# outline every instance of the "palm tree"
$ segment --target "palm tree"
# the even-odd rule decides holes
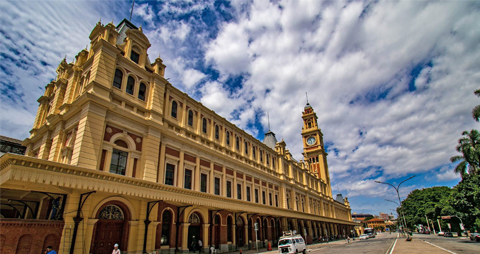
[[[472,116],[478,123],[480,119],[480,105],[478,105],[474,107],[472,111]],[[475,91],[474,90],[474,94],[478,96],[479,98],[480,96],[480,89],[479,89]]]
[[[456,174],[460,173],[462,177],[467,173],[467,167],[469,174],[475,175],[480,173],[480,134],[478,130],[473,129],[469,132],[465,131],[462,133],[463,137],[458,141],[459,145],[455,148],[459,152],[463,154],[461,155],[454,156],[450,158],[451,162],[456,162],[461,161],[454,170]]]

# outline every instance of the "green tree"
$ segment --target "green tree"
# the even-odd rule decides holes
[[[435,220],[439,216],[446,215],[453,210],[450,206],[448,199],[452,190],[445,186],[440,187],[434,187],[414,190],[408,195],[406,199],[402,201],[402,208],[403,208],[408,228],[414,228],[414,226],[420,224],[427,225],[425,215],[430,219]],[[397,209],[399,214],[401,214],[401,210]],[[399,220],[402,219],[400,216]]]
[[[450,196],[449,201],[450,205],[455,211],[455,215],[461,218],[465,225],[466,229],[475,230],[475,229],[480,230],[480,175],[466,175],[453,189]]]
[[[463,137],[457,142],[459,143],[455,150],[463,154],[461,155],[454,156],[450,158],[451,162],[460,162],[454,170],[456,174],[460,173],[463,178],[467,173],[477,175],[480,170],[480,133],[474,129],[469,132],[465,131],[462,133]]]
[[[477,106],[473,108],[472,112],[472,116],[478,123],[480,119],[480,105],[477,105]],[[474,90],[474,94],[478,96],[479,98],[480,96],[480,89],[479,89],[475,91]]]

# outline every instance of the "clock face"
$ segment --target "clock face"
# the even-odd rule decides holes
[[[312,145],[315,144],[316,140],[315,137],[311,137],[307,139],[307,143],[308,145]]]

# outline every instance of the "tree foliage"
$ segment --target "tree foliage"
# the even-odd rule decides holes
[[[469,174],[478,175],[480,171],[480,134],[478,130],[473,129],[469,132],[465,131],[462,133],[463,137],[459,139],[457,148],[455,149],[463,155],[454,156],[450,158],[451,162],[460,162],[455,169],[455,173],[461,174],[462,178],[468,173]]]
[[[480,231],[480,175],[466,175],[459,184],[454,187],[451,193],[449,200],[450,205],[455,211],[457,216],[459,216],[463,221],[467,229],[471,230],[475,228]]]
[[[480,119],[480,105],[477,105],[477,106],[473,108],[472,112],[472,116],[478,123]],[[474,94],[480,97],[480,89],[479,89],[475,91],[474,90]]]
[[[422,224],[426,226],[426,216],[430,219],[435,220],[439,216],[446,215],[453,210],[448,201],[448,199],[452,190],[449,188],[444,186],[442,187],[434,187],[422,189],[418,189],[411,192],[406,199],[402,202],[402,206],[408,228],[414,228],[414,225]],[[401,215],[401,210],[398,210],[399,215]]]

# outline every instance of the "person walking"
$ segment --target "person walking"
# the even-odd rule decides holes
[[[48,254],[57,254],[55,250],[54,251],[52,246],[47,246],[46,251],[45,253]]]
[[[198,251],[199,253],[203,252],[202,249],[203,244],[200,238],[198,241],[197,248],[198,246]]]
[[[121,254],[121,252],[119,248],[119,246],[116,242],[116,244],[114,244],[114,250],[113,248],[112,254]]]

